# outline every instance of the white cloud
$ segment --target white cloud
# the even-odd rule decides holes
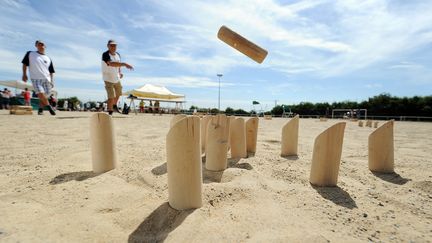
[[[422,68],[425,66],[416,63],[404,61],[390,66],[389,65],[388,69],[417,69]]]
[[[383,87],[382,84],[378,83],[374,83],[370,84],[366,84],[365,87],[369,89],[374,89]]]
[[[21,61],[24,56],[25,53],[21,53],[22,55],[20,56],[16,53],[11,51],[0,49],[0,71],[10,73],[16,73],[19,78],[21,78],[22,70],[22,66]]]
[[[159,85],[175,87],[192,88],[214,87],[218,87],[219,84],[218,81],[209,79],[208,77],[195,77],[189,76],[167,77],[142,77],[130,76],[124,78],[123,85],[132,86],[136,86],[143,85],[147,83],[155,84]],[[221,82],[221,87],[232,86],[234,84],[227,82]]]
[[[63,69],[57,69],[55,75],[55,79],[58,80],[72,80],[87,81],[89,84],[102,83],[102,76],[101,72],[88,72],[71,70]]]

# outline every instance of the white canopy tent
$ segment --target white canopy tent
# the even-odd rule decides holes
[[[145,84],[144,86],[128,91],[124,92],[123,95],[128,96],[131,101],[129,106],[137,113],[135,106],[134,100],[149,100],[151,105],[151,101],[167,102],[171,103],[175,103],[175,107],[174,110],[178,112],[182,108],[182,104],[186,102],[185,99],[185,95],[175,93],[167,89],[166,87],[157,85],[149,84]],[[170,110],[168,107],[168,113]]]
[[[26,82],[19,80],[3,80],[5,81],[0,80],[0,86],[4,86],[17,89],[24,90],[26,87],[29,91],[33,91],[34,90],[31,82],[32,81]],[[54,88],[51,92],[56,98],[57,96],[57,92]]]
[[[139,88],[128,91],[123,93],[123,95],[131,95],[135,96],[139,99],[148,100],[155,100],[166,102],[174,102],[181,103],[185,102],[185,95],[181,94],[174,93],[169,90],[165,87],[151,84],[145,84],[145,85]]]
[[[12,88],[25,90],[23,89],[28,88],[28,90],[33,90],[33,86],[32,86],[31,82],[26,82],[19,80],[6,80],[4,81],[0,81],[0,85],[3,86],[9,87]]]

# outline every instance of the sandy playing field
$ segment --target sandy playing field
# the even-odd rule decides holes
[[[314,139],[319,133],[340,120],[321,122],[316,119],[300,119],[299,156],[286,158],[280,156],[281,128],[289,119],[260,120],[256,157],[238,160],[229,160],[229,168],[223,172],[211,172],[203,169],[203,207],[195,210],[177,211],[170,208],[168,202],[165,139],[172,116],[133,115],[125,116],[115,114],[114,119],[120,165],[117,169],[98,175],[93,174],[89,138],[89,117],[93,113],[59,112],[59,116],[13,116],[2,110],[0,114],[0,242],[155,242],[159,241],[176,242],[419,242],[432,242],[432,123],[410,122],[395,122],[395,169],[397,174],[373,174],[368,169],[368,159],[367,138],[374,128],[360,127],[354,122],[347,121],[339,176],[338,187],[328,188],[313,188],[309,182],[309,177]]]

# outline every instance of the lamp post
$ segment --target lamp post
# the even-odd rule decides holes
[[[218,100],[218,108],[220,114],[220,78],[224,75],[222,74],[217,74],[217,75],[219,79],[219,85]]]

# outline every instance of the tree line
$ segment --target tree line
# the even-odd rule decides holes
[[[382,93],[382,94],[372,97],[367,100],[359,102],[353,101],[345,101],[329,103],[325,102],[321,103],[302,102],[298,104],[288,105],[277,105],[270,111],[266,112],[266,114],[271,114],[275,116],[281,116],[285,110],[285,112],[291,112],[295,114],[305,115],[330,116],[333,109],[353,109],[354,112],[357,109],[367,109],[368,116],[415,116],[432,117],[432,96],[424,96],[402,97],[393,96],[387,93]],[[242,115],[253,115],[256,111],[247,111],[240,109],[234,109],[228,106],[225,110],[225,114],[229,115],[233,114]],[[189,111],[194,111],[195,109],[200,112],[219,113],[218,109],[202,109],[192,105]]]

